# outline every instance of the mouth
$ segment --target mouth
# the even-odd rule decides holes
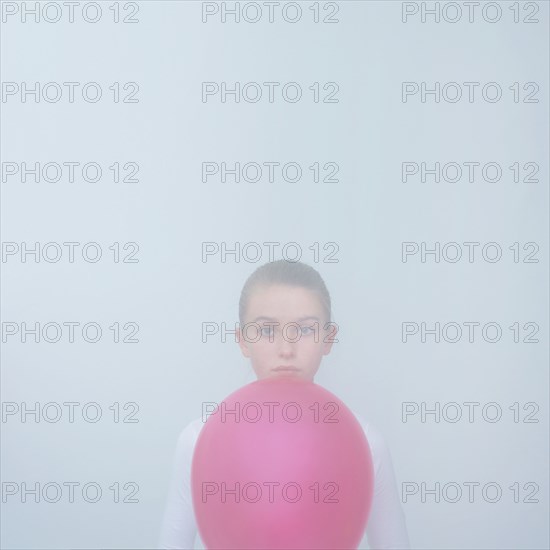
[[[297,372],[300,370],[295,367],[291,366],[279,366],[272,369],[275,372]]]

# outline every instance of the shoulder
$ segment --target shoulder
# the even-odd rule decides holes
[[[378,428],[374,425],[366,421],[364,417],[354,412],[354,415],[357,419],[362,427],[368,442],[371,452],[373,460],[373,465],[376,472],[384,462],[390,459],[389,449],[386,440]],[[201,416],[190,421],[179,433],[177,447],[181,450],[194,448],[200,433],[205,424]]]
[[[177,445],[178,450],[193,449],[204,424],[201,416],[189,422],[180,432],[178,436]]]
[[[368,442],[371,452],[375,473],[379,472],[380,468],[389,462],[391,463],[391,456],[387,442],[380,430],[374,425],[366,421],[361,415],[354,413],[354,414],[362,427]]]

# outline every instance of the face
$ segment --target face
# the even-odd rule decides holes
[[[317,294],[305,288],[283,285],[272,285],[265,287],[258,287],[251,293],[246,314],[239,332],[239,345],[244,356],[251,359],[252,366],[258,379],[281,376],[297,376],[312,382],[320,364],[322,357],[330,352],[337,330],[334,326],[324,327],[328,320]],[[280,367],[292,367],[284,371]]]

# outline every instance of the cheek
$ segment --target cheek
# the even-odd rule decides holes
[[[270,342],[266,342],[262,340],[251,345],[250,348],[253,354],[258,357],[265,356],[269,355],[272,349],[273,351],[273,346],[268,343]]]
[[[314,336],[308,340],[303,342],[303,343],[300,347],[302,353],[312,356],[322,355],[323,345],[322,338],[318,338],[316,343]]]

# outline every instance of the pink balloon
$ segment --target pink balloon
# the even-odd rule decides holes
[[[372,501],[374,474],[370,449],[362,427],[353,414],[336,396],[317,384],[292,376],[284,375],[253,382],[236,391],[224,400],[203,426],[196,444],[191,467],[192,494],[194,510],[200,535],[207,549],[344,549],[357,548],[365,531]]]

